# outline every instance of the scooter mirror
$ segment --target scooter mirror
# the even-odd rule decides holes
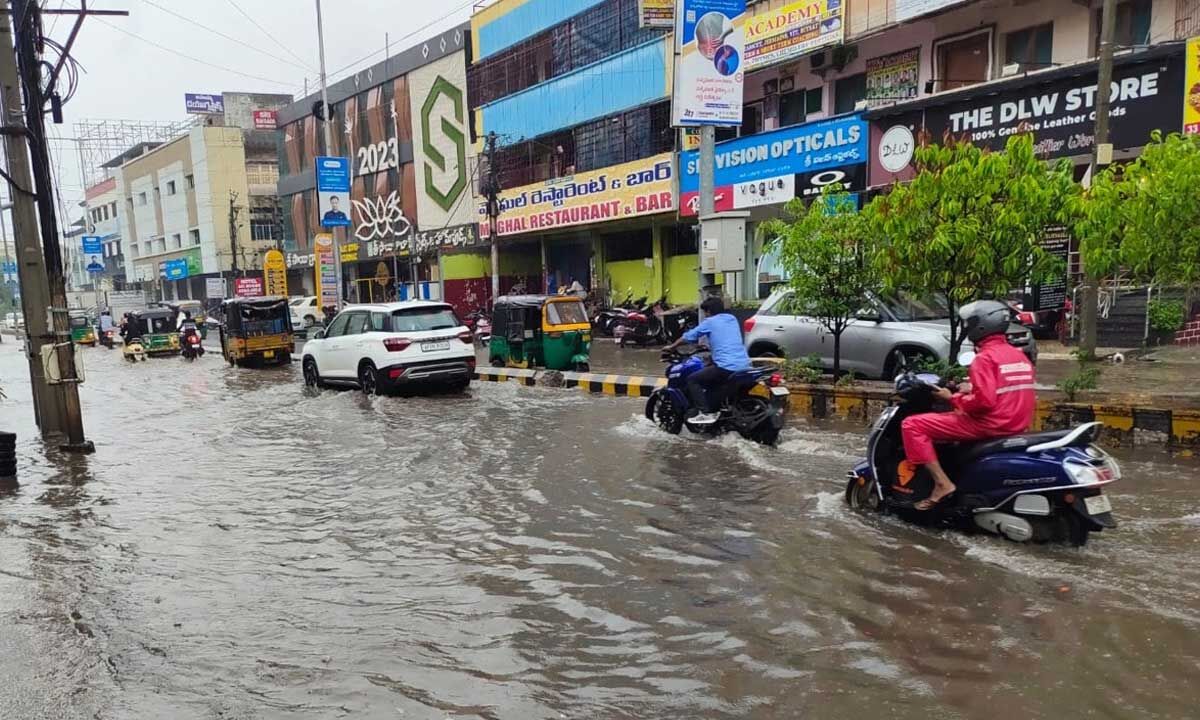
[[[958,364],[963,367],[969,367],[975,359],[977,355],[974,351],[964,351],[959,354],[958,359]]]

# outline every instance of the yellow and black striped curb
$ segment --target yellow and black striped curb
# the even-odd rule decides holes
[[[504,382],[513,381],[525,386],[531,386],[535,385],[538,372],[530,369],[477,367],[473,377],[477,380],[491,382]]]
[[[525,369],[478,367],[475,373],[475,379],[490,382],[504,382],[513,381],[525,386],[536,386],[570,388],[580,388],[585,392],[615,396],[636,397],[648,397],[657,387],[666,386],[666,378],[612,374],[565,372]]]

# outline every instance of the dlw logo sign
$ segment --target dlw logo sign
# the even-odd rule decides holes
[[[439,75],[433,85],[421,109],[421,123],[424,153],[426,158],[424,190],[427,195],[440,207],[447,212],[451,211],[467,185],[466,166],[466,146],[464,128],[464,104],[463,91]],[[447,158],[434,142],[433,126],[435,119],[441,119],[438,128],[443,141],[437,144],[444,148],[451,143],[456,156],[455,178],[448,188],[443,190],[435,179],[434,166],[444,176],[447,172]],[[439,102],[444,97],[449,101],[453,115],[453,122],[449,113],[437,113]],[[443,177],[442,184],[447,180]]]

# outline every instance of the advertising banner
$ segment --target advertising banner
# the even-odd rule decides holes
[[[322,308],[336,306],[338,294],[338,279],[335,266],[334,247],[334,239],[332,234],[321,233],[314,236],[314,265],[316,294]]]
[[[746,0],[677,0],[675,21],[676,57],[672,103],[672,123],[677,126],[700,125],[740,125],[742,121],[746,6]]]
[[[257,277],[234,278],[234,294],[238,297],[260,297],[264,295],[263,280]]]
[[[638,4],[639,12],[639,27],[670,28],[674,26],[674,12],[675,0],[639,0]]]
[[[844,36],[843,0],[802,0],[784,6],[776,10],[766,12],[750,17],[746,24],[745,37],[745,64],[747,71],[787,61],[825,46],[841,43]]]
[[[99,236],[82,236],[81,240],[82,248],[82,252],[85,258],[86,271],[95,274],[101,273],[105,270],[102,246],[102,238]]]
[[[206,298],[211,299],[224,299],[226,296],[226,287],[224,278],[219,277],[215,278],[206,278]]]
[[[263,264],[263,270],[264,292],[268,295],[282,297],[287,297],[287,267],[285,258],[283,253],[275,248],[265,253]]]
[[[224,114],[223,94],[205,94],[185,93],[185,106],[187,114]]]
[[[181,280],[189,277],[189,266],[186,258],[165,260],[160,266],[160,270],[163,276],[168,280]]]
[[[253,124],[255,129],[273,130],[277,128],[277,110],[255,110],[252,112]]]
[[[676,209],[674,193],[674,171],[672,154],[666,153],[645,159],[505,191],[501,194],[498,233],[502,236],[672,211]],[[489,237],[486,203],[477,205],[480,237]]]
[[[1188,40],[1186,45],[1185,68],[1183,122],[1183,134],[1200,134],[1200,37],[1193,37]]]
[[[916,99],[918,94],[920,48],[918,47],[866,60],[866,99],[871,108]]]
[[[407,73],[409,105],[412,120],[412,143],[414,167],[416,174],[416,221],[421,229],[433,229],[472,223],[474,210],[472,179],[473,152],[469,138],[468,119],[470,115],[466,94],[466,63],[462,52],[458,52]]]
[[[347,227],[351,224],[348,212],[350,205],[351,173],[350,159],[345,157],[317,157],[316,162],[316,187],[318,199],[318,218],[322,227]]]
[[[837,182],[845,183],[848,176],[858,184],[865,182],[865,172],[848,173],[846,167],[864,165],[867,161],[867,123],[856,114],[797,126],[718,143],[715,154],[715,202],[717,211],[737,209],[772,204],[808,194],[804,189],[816,183],[818,188]],[[680,194],[682,215],[696,215],[699,189],[699,152],[681,153]]]
[[[1071,239],[1069,230],[1062,226],[1052,226],[1046,228],[1039,244],[1048,255],[1060,259],[1063,263],[1063,272],[1060,277],[1033,287],[1031,295],[1033,307],[1025,307],[1026,310],[1036,311],[1056,310],[1065,307],[1067,296],[1067,278]]]

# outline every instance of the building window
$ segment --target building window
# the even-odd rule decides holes
[[[167,195],[172,196],[176,194],[176,185],[175,181],[167,181]]]
[[[988,80],[992,77],[993,37],[992,27],[983,29],[935,40],[933,54],[934,66],[931,92],[938,92],[971,86]]]
[[[114,202],[110,203],[111,215],[114,219],[117,217],[117,205],[116,201],[112,201]]]
[[[137,204],[140,206],[145,206],[147,203],[147,193],[143,192],[140,192],[137,197]]]
[[[250,221],[251,239],[255,241],[271,241],[276,240],[275,223],[271,220],[257,220],[253,219]]]
[[[1117,4],[1114,26],[1114,43],[1117,49],[1133,46],[1150,44],[1150,33],[1152,0],[1133,0]],[[1094,56],[1099,53],[1101,25],[1101,13],[1098,9],[1094,14]]]
[[[161,197],[161,190],[159,187],[155,187],[154,190],[154,195],[156,202],[160,201]]]
[[[763,131],[763,103],[761,101],[745,105],[743,111],[743,118],[740,133],[743,136],[756,134]]]
[[[160,237],[154,241],[156,246],[157,252],[166,252],[166,241],[165,237]]]
[[[246,167],[248,184],[255,185],[273,185],[277,183],[279,178],[278,164],[268,163],[249,163]]]
[[[1014,32],[1008,33],[1005,40],[1005,65],[1018,64],[1022,70],[1034,70],[1051,66],[1052,60],[1053,22],[1042,25]]]
[[[866,73],[839,79],[835,82],[834,113],[839,114],[853,112],[857,104],[866,98]]]
[[[182,235],[177,233],[172,235],[172,248],[177,249],[182,248]]]
[[[780,94],[779,126],[783,127],[798,124],[804,122],[806,114],[805,109],[807,91],[803,90]]]
[[[200,233],[199,229],[190,229],[189,234],[190,244],[194,246],[201,244]]]
[[[194,176],[190,174],[185,176],[185,180],[187,189],[191,190],[195,188]]]
[[[136,243],[131,243],[130,252],[132,257],[134,258],[138,257],[138,247]]]

